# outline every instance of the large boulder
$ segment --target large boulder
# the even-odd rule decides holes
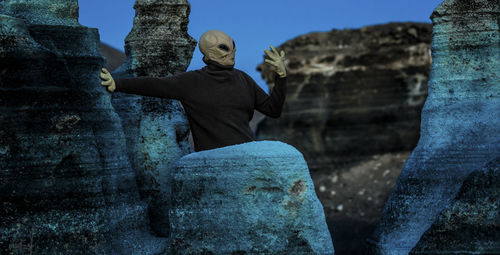
[[[175,254],[199,254],[203,253],[218,254],[334,254],[331,237],[326,224],[323,208],[316,195],[313,183],[310,177],[307,165],[301,153],[291,146],[280,142],[261,141],[243,144],[189,154],[180,159],[174,172],[170,175],[171,193],[170,215],[171,233],[171,252]]]
[[[421,137],[417,146],[403,168],[391,196],[387,202],[379,224],[373,235],[372,241],[375,252],[379,254],[408,254],[417,243],[423,234],[436,220],[441,211],[448,206],[456,196],[466,178],[474,171],[481,168],[499,153],[500,147],[498,143],[500,139],[500,73],[500,34],[499,30],[500,2],[488,0],[446,0],[435,9],[432,18],[434,26],[432,46],[433,60],[429,85],[429,94],[422,112]],[[476,234],[486,234],[487,228],[483,228]],[[481,225],[483,221],[479,220],[475,223]]]

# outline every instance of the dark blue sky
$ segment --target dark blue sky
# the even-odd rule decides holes
[[[265,84],[256,70],[257,65],[263,61],[264,49],[272,45],[277,46],[294,37],[314,31],[328,31],[333,29],[358,28],[368,25],[381,24],[391,22],[404,22],[409,21],[430,23],[429,17],[434,10],[443,0],[303,0],[255,0],[251,1],[243,0],[189,0],[191,7],[190,22],[188,28],[188,33],[197,40],[204,31],[214,29],[221,30],[232,36],[237,45],[236,63],[235,67],[248,73],[261,85]],[[124,38],[131,31],[134,15],[133,0],[79,0],[80,12],[80,23],[85,26],[99,28],[101,40],[116,48],[123,50]],[[204,64],[201,59],[202,55],[196,47],[189,70],[201,68]]]

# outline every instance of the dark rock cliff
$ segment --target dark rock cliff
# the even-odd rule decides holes
[[[433,60],[429,85],[429,94],[422,112],[421,136],[417,146],[403,168],[394,189],[387,203],[379,224],[373,236],[374,247],[377,254],[407,254],[421,240],[414,252],[416,254],[499,254],[498,240],[488,239],[499,235],[498,219],[487,218],[498,213],[498,203],[492,195],[499,192],[495,171],[489,171],[497,168],[498,161],[492,159],[499,156],[500,150],[500,32],[499,28],[500,12],[500,2],[491,0],[446,0],[435,9],[432,16],[433,26],[432,54]],[[467,222],[458,223],[465,215],[469,215]],[[452,229],[462,232],[463,236],[457,239],[456,233]],[[478,168],[487,171],[480,175]],[[484,187],[478,187],[478,183],[484,183]],[[436,244],[437,240],[443,240],[442,244]],[[473,198],[478,201],[467,201]]]
[[[377,153],[410,150],[415,146],[419,136],[418,127],[421,108],[426,97],[427,82],[430,65],[430,54],[431,26],[427,24],[401,23],[373,26],[355,30],[336,30],[303,35],[289,41],[280,46],[287,54],[287,65],[289,84],[286,105],[282,117],[276,120],[266,119],[259,127],[258,134],[260,138],[271,138],[289,141],[305,152],[312,171],[330,172],[347,163],[355,162]],[[272,81],[272,73],[267,65],[261,64],[259,68],[267,81]]]
[[[99,36],[97,30],[78,25],[78,5],[76,0],[12,1],[0,1],[0,182],[0,254],[157,254],[165,249],[166,241],[151,235],[145,203],[140,200],[134,172],[127,157],[125,139],[119,118],[112,108],[110,95],[100,85],[98,75],[104,62],[99,49]]]
[[[307,34],[288,41],[279,47],[286,52],[289,87],[283,114],[279,119],[266,119],[258,127],[258,138],[282,140],[298,148],[304,155],[312,173],[319,197],[325,207],[336,250],[340,254],[364,254],[363,248],[364,240],[373,229],[380,216],[384,204],[407,157],[418,141],[421,109],[427,95],[427,84],[431,62],[430,53],[431,25],[418,23],[391,23],[352,30],[337,30]],[[268,65],[263,64],[258,67],[267,81],[271,81],[273,74]]]

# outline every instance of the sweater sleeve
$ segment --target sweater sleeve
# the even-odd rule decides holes
[[[145,96],[182,100],[186,98],[189,92],[189,86],[195,82],[195,75],[191,72],[186,72],[175,75],[161,78],[149,77],[141,77],[117,79],[115,82],[116,86],[115,92],[120,92]]]
[[[282,78],[276,75],[275,81],[275,85],[268,96],[254,81],[255,99],[255,109],[264,114],[270,117],[275,118],[280,117],[285,100],[287,88],[287,81],[286,77]]]

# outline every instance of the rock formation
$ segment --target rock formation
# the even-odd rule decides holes
[[[432,19],[434,24],[432,45],[433,61],[429,86],[429,94],[422,113],[421,136],[418,145],[406,163],[387,203],[380,222],[372,237],[376,254],[407,254],[417,243],[423,234],[436,220],[440,212],[450,204],[471,172],[481,168],[500,152],[500,117],[500,38],[499,28],[500,6],[499,1],[483,0],[446,0],[433,12]],[[477,177],[471,176],[469,181],[465,182],[463,193],[459,194],[451,208],[446,209],[442,215],[457,211],[464,212],[470,210],[484,211],[487,207],[474,209],[460,208],[460,202],[469,197],[468,192],[481,194],[477,206],[490,206],[479,201],[490,196],[470,186]],[[468,219],[476,225],[464,233],[465,235],[478,228],[476,235],[487,235],[491,230],[498,236],[498,225],[492,229],[488,229],[487,215],[476,215],[477,218]],[[417,250],[435,249],[431,245],[434,231],[438,231],[444,222],[438,219],[429,236],[425,237]],[[455,249],[451,241],[438,248],[440,254],[448,254]],[[444,232],[442,238],[448,240],[457,240],[448,232]],[[447,223],[455,223],[461,215],[449,215],[455,217]],[[469,240],[468,248],[474,249],[473,240]],[[495,247],[482,247],[475,252]],[[446,226],[451,229],[463,226]],[[487,246],[495,243],[483,244]]]
[[[121,118],[127,141],[127,149],[138,178],[138,182],[142,197],[152,205],[151,213],[152,225],[159,234],[168,235],[168,218],[163,215],[157,215],[154,208],[164,206],[163,202],[159,201],[160,179],[164,178],[171,167],[179,158],[191,151],[188,139],[189,127],[187,119],[179,103],[173,100],[114,93],[113,98],[113,105]],[[135,76],[142,76],[161,77],[185,71],[189,64],[195,46],[197,42],[187,34],[187,28],[190,5],[186,0],[137,0],[134,6],[136,13],[132,30],[125,40],[126,62],[112,75],[116,78]]]
[[[301,153],[289,145],[279,142],[263,141],[243,144],[189,154],[178,161],[176,169],[171,174],[171,201],[170,219],[172,228],[170,240],[171,254],[334,254],[331,238],[326,223],[322,206],[318,199],[306,164]]]
[[[464,182],[460,190],[449,207],[444,209],[430,228],[426,231],[409,254],[500,254],[500,155],[480,169],[474,171]]]
[[[430,50],[432,25],[420,23],[392,23],[351,30],[337,30],[307,34],[288,41],[279,47],[286,52],[289,87],[283,114],[279,119],[266,119],[258,128],[258,139],[276,139],[291,144],[303,153],[312,173],[319,197],[325,207],[329,224],[332,228],[337,252],[341,254],[367,254],[362,250],[365,239],[372,231],[381,214],[385,202],[390,193],[404,161],[418,142],[421,109],[427,95],[427,82],[431,63]],[[269,82],[273,73],[266,64],[258,66],[264,78]]]
[[[119,117],[113,110],[109,94],[101,87],[98,75],[103,64],[103,59],[99,51],[99,36],[97,30],[78,25],[78,6],[76,0],[57,1],[53,0],[32,1],[18,0],[0,0],[0,112],[0,200],[2,204],[0,212],[0,254],[157,254],[165,249],[166,241],[150,235],[146,206],[140,199],[135,177],[125,150],[126,144]]]
[[[262,138],[269,138],[287,141],[304,152],[312,172],[337,170],[340,165],[357,161],[373,154],[395,151],[410,150],[415,146],[419,136],[418,130],[420,111],[426,96],[426,87],[430,64],[430,54],[429,50],[431,25],[427,24],[407,23],[393,23],[384,25],[372,26],[354,30],[334,30],[303,35],[289,41],[280,46],[287,54],[287,64],[289,87],[285,109],[280,119],[266,119],[259,127],[258,135]],[[273,73],[268,65],[262,64],[259,67],[266,81],[271,82]]]

